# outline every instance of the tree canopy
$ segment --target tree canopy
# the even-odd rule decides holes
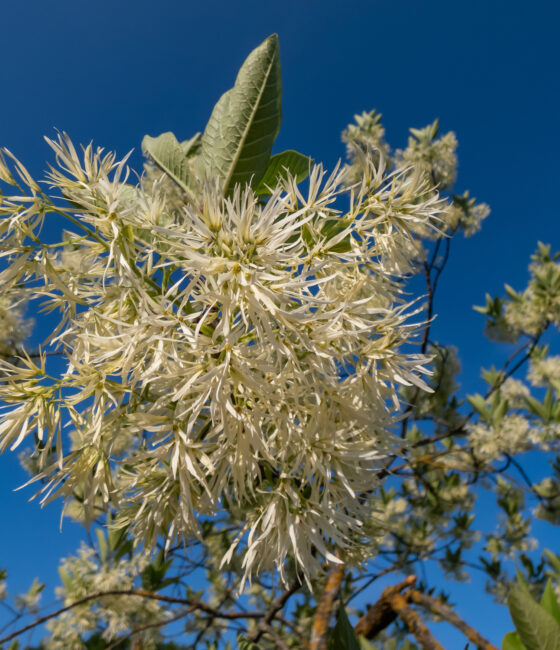
[[[560,462],[558,452],[560,357],[550,352],[560,317],[560,256],[540,242],[531,263],[527,287],[505,287],[503,298],[487,295],[481,311],[487,337],[512,351],[504,366],[483,368],[486,394],[464,395],[455,379],[461,367],[457,349],[432,338],[438,283],[449,259],[453,237],[475,235],[490,209],[467,192],[455,194],[457,140],[454,133],[440,133],[438,122],[411,130],[406,149],[393,149],[386,141],[380,113],[363,112],[342,132],[347,161],[331,170],[293,149],[271,155],[282,117],[279,42],[273,34],[249,55],[231,88],[217,102],[205,130],[182,142],[172,133],[144,137],[145,166],[136,183],[126,161],[91,145],[78,150],[65,132],[49,142],[56,158],[43,183],[35,180],[13,154],[4,149],[0,157],[1,340],[0,345],[0,451],[18,449],[42,504],[62,497],[64,513],[94,530],[91,542],[60,562],[59,610],[40,613],[41,583],[10,603],[14,616],[0,640],[4,644],[45,622],[45,648],[177,647],[171,637],[191,648],[434,648],[440,647],[425,622],[447,619],[478,647],[495,647],[454,612],[447,595],[417,577],[424,562],[436,562],[449,580],[465,581],[472,570],[484,571],[488,589],[500,603],[508,601],[516,629],[504,642],[504,648],[557,648],[559,557],[547,549],[536,562],[532,524],[538,518],[555,525],[560,521]],[[356,608],[356,599],[384,575],[396,578],[373,606]],[[500,514],[498,527],[487,528],[476,515],[475,501],[492,497]],[[47,334],[38,349],[26,345],[31,312]],[[542,473],[535,483],[523,466],[529,457]],[[7,599],[6,574],[1,574],[0,598]]]

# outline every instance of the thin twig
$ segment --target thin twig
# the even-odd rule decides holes
[[[286,643],[278,634],[275,630],[270,623],[265,623],[262,621],[258,624],[262,626],[265,633],[271,636],[275,643],[276,647],[280,650],[290,650],[289,646]]]
[[[259,628],[256,632],[249,636],[249,639],[257,643],[261,637],[264,631],[270,624],[275,617],[277,613],[281,611],[291,596],[301,588],[301,582],[297,579],[292,582],[292,583],[280,596],[273,601],[264,615],[263,619],[259,623]]]
[[[124,636],[119,638],[105,648],[107,650],[113,650],[120,644],[134,636],[146,630],[164,626],[175,621],[179,620],[190,613],[195,609],[193,605],[190,607],[181,611],[175,616],[139,626],[133,629],[131,632]]]
[[[33,622],[23,627],[0,639],[0,644],[4,643],[58,616],[63,613],[88,602],[108,596],[133,596],[161,601],[171,603],[187,605],[195,610],[199,610],[208,613],[217,618],[232,620],[237,619],[260,619],[264,617],[264,612],[222,612],[203,603],[189,599],[170,596],[146,591],[139,589],[130,589],[128,590],[111,590],[103,592],[98,592],[84,597],[47,615],[38,618]]]

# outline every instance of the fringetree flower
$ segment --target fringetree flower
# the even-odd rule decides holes
[[[144,140],[151,167],[137,185],[130,184],[126,160],[88,145],[80,155],[66,134],[49,141],[58,163],[47,175],[50,197],[11,153],[3,152],[0,177],[18,191],[1,196],[0,254],[5,262],[0,281],[6,296],[15,291],[50,314],[51,329],[36,354],[0,359],[2,413],[0,419],[0,451],[31,442],[43,503],[60,496],[81,501],[86,521],[109,509],[119,513],[114,525],[127,528],[139,544],[154,545],[161,535],[168,545],[199,534],[202,523],[225,512],[239,530],[223,562],[242,552],[245,577],[276,567],[284,578],[290,557],[307,581],[325,557],[339,563],[367,538],[368,500],[378,483],[378,471],[403,445],[393,430],[399,411],[399,386],[430,390],[420,377],[428,358],[409,345],[422,329],[420,306],[406,303],[401,282],[422,253],[418,234],[436,226],[445,206],[421,167],[411,163],[389,168],[383,155],[372,155],[372,146],[358,151],[362,172],[358,182],[349,183],[347,169],[336,168],[330,175],[296,151],[276,155],[259,168],[253,151],[273,142],[279,124],[276,103],[250,95],[256,83],[271,95],[279,91],[276,77],[260,73],[277,62],[277,41],[272,37],[250,55],[227,99],[229,110],[224,116],[218,104],[203,135],[180,144],[171,133]],[[255,123],[244,124],[245,141],[227,126],[231,120],[245,121],[247,102],[256,102]],[[61,221],[66,225],[53,241],[51,235]]]
[[[359,542],[364,509],[363,494],[376,487],[376,471],[397,448],[391,411],[398,408],[398,385],[426,386],[419,377],[425,357],[401,348],[419,329],[408,321],[412,309],[402,298],[395,273],[407,261],[415,226],[437,218],[441,203],[409,167],[390,174],[370,163],[368,176],[349,191],[349,205],[341,209],[344,171],[327,176],[321,166],[313,167],[305,191],[289,173],[265,202],[248,186],[237,185],[230,196],[224,196],[215,180],[202,181],[196,200],[168,195],[160,182],[128,186],[125,162],[87,147],[81,160],[67,135],[50,142],[59,165],[49,173],[49,183],[67,201],[55,204],[22,173],[34,199],[30,205],[25,196],[3,197],[2,255],[8,263],[0,278],[7,292],[15,287],[59,317],[37,360],[28,356],[0,361],[5,382],[0,389],[5,404],[0,426],[2,448],[14,448],[34,435],[44,501],[79,490],[86,508],[101,500],[120,509],[120,524],[130,526],[136,538],[153,543],[160,533],[170,540],[196,534],[201,518],[228,508],[238,521],[246,521],[237,538],[248,547],[244,558],[247,576],[293,556],[308,574],[333,545],[341,550]],[[71,222],[59,243],[40,242],[43,224],[55,212]],[[57,377],[49,366],[61,364],[44,356],[48,346],[58,350],[66,362]],[[72,450],[67,453],[62,428],[72,428]]]

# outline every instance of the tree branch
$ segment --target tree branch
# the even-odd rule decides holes
[[[373,638],[380,632],[388,627],[397,617],[397,613],[393,608],[391,602],[392,597],[415,584],[417,576],[411,575],[399,584],[390,586],[385,589],[376,603],[368,609],[367,613],[358,621],[354,628],[357,635],[361,635],[369,639]]]
[[[332,611],[333,604],[337,596],[345,573],[343,564],[338,564],[331,567],[325,588],[318,603],[313,623],[312,631],[309,650],[327,650],[327,636],[329,623]]]
[[[194,607],[190,607],[181,611],[175,616],[139,626],[135,628],[129,633],[115,640],[109,645],[107,645],[106,650],[113,650],[120,644],[134,636],[146,630],[164,626],[172,622],[179,620],[193,611]]]
[[[497,648],[470,626],[462,619],[449,607],[439,600],[429,596],[416,590],[411,590],[407,595],[408,599],[418,604],[422,605],[434,613],[442,617],[462,632],[473,643],[482,650],[498,650]]]
[[[278,598],[273,601],[263,618],[259,623],[257,631],[248,637],[256,643],[261,637],[264,632],[268,630],[272,621],[275,617],[277,613],[281,611],[290,597],[301,588],[301,584],[299,580],[295,579],[292,583]]]
[[[433,636],[421,620],[418,614],[411,609],[407,603],[407,599],[402,594],[398,593],[392,596],[390,600],[390,605],[403,621],[406,625],[410,632],[416,639],[424,650],[445,650]]]
[[[201,602],[183,598],[174,597],[138,589],[130,589],[128,590],[111,590],[103,592],[98,592],[84,597],[47,615],[38,618],[33,622],[7,635],[0,639],[0,644],[5,643],[38,626],[58,616],[63,613],[88,602],[108,596],[133,596],[189,606],[192,611],[199,610],[210,614],[216,618],[231,620],[240,619],[262,619],[266,614],[262,612],[222,612]]]

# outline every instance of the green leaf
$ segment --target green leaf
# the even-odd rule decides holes
[[[543,550],[546,556],[548,561],[554,569],[556,572],[560,574],[560,557],[554,553],[547,549]]]
[[[541,599],[541,606],[550,614],[554,617],[556,621],[560,624],[560,607],[550,579],[550,577],[547,582],[546,586]]]
[[[329,637],[328,644],[328,650],[361,650],[359,642],[351,624],[350,623],[343,605],[341,601],[341,603],[338,611],[337,622]]]
[[[560,626],[552,615],[537,603],[533,599],[525,590],[518,586],[514,586],[511,590],[508,599],[508,604],[511,616],[521,640],[528,650],[560,650]]]
[[[170,566],[171,566],[172,560],[164,561],[164,555],[163,551],[160,551],[152,563],[148,564],[141,572],[141,580],[143,588],[151,591],[155,591],[171,584],[177,581],[177,578],[164,579],[166,573]]]
[[[201,134],[202,133],[198,132],[191,138],[180,143],[180,146],[185,156],[190,157],[197,154],[200,148],[201,144]]]
[[[501,401],[494,406],[493,404],[491,412],[492,416],[492,422],[494,426],[498,426],[506,415],[509,408],[509,404],[508,399]],[[497,395],[499,393],[494,393]]]
[[[238,635],[237,640],[238,650],[260,650],[260,647],[245,637]]]
[[[229,195],[236,183],[250,183],[255,187],[263,177],[267,168],[273,144],[279,129],[281,120],[281,79],[278,37],[274,33],[250,54],[239,71],[234,87],[225,93],[216,104],[202,137],[199,172],[211,176],[216,175],[223,181],[223,193]]]
[[[114,560],[116,561],[120,560],[123,556],[127,555],[131,555],[133,550],[134,544],[132,539],[128,539],[123,542],[119,544],[119,545],[114,553]]]
[[[481,394],[476,394],[471,396],[467,396],[467,400],[473,409],[478,412],[481,417],[489,424],[491,419],[490,410],[487,403],[485,398]]]
[[[547,420],[548,414],[544,404],[543,404],[530,395],[525,398],[527,405],[528,409],[535,415],[541,419],[546,422]]]
[[[119,546],[125,542],[127,533],[127,528],[114,528],[112,527],[108,529],[108,539],[109,547],[111,551],[115,551]]]
[[[186,154],[183,147],[177,140],[174,134],[170,132],[166,132],[155,138],[148,135],[145,136],[142,143],[142,149],[146,155],[184,190],[190,194],[189,183],[189,173],[188,150]]]
[[[518,585],[524,592],[530,596],[530,591],[527,583],[518,565],[516,563],[516,576],[518,581]]]
[[[502,641],[502,650],[526,650],[526,648],[523,644],[517,632],[510,632],[505,635]]]
[[[64,586],[68,591],[71,587],[72,581],[71,582],[71,577],[69,573],[64,566],[59,566],[58,571],[59,575]]]
[[[104,531],[98,528],[96,531],[96,535],[98,540],[99,552],[102,563],[105,564],[107,560],[108,551],[108,547],[107,540],[105,536]]]
[[[271,188],[274,189],[281,181],[287,177],[287,171],[300,182],[306,178],[309,174],[310,168],[314,161],[310,158],[294,150],[287,150],[271,157],[263,177],[254,192],[260,195],[267,195],[271,193]]]
[[[371,643],[364,637],[360,635],[358,638],[359,643],[361,650],[376,650],[374,645]]]

